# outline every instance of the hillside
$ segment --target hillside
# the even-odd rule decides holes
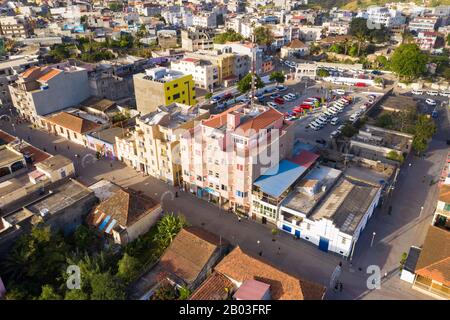
[[[320,7],[326,9],[330,9],[334,7],[338,7],[343,9],[356,11],[356,10],[374,5],[382,5],[386,3],[394,2],[398,2],[405,3],[413,2],[417,4],[421,4],[424,2],[421,0],[360,0],[310,0],[309,5],[313,7],[315,6]],[[425,0],[426,4],[431,7],[442,5],[450,5],[450,0]]]

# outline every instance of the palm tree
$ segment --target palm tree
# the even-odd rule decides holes
[[[412,42],[414,38],[412,34],[407,30],[405,29],[402,33],[402,44],[410,43]]]
[[[347,55],[348,48],[349,42],[350,41],[346,38],[343,42],[344,50],[344,54]]]
[[[359,57],[360,55],[360,51],[363,44],[365,44],[365,43],[367,39],[366,35],[362,32],[357,32],[355,35],[355,37],[358,43],[358,51],[357,53]]]

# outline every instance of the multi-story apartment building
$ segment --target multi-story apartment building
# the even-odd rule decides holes
[[[192,75],[194,81],[197,86],[203,89],[210,90],[214,88],[219,85],[219,70],[218,66],[213,64],[207,60],[191,58],[184,58],[184,59],[171,63],[171,69],[177,71],[181,72],[186,75]]]
[[[194,127],[195,123],[201,120],[209,117],[209,112],[198,108],[181,104],[175,103],[165,107],[161,106],[158,110],[142,116],[136,120],[136,129],[130,136],[121,138],[116,137],[116,148],[119,160],[123,161],[137,170],[153,176],[170,183],[174,185],[179,185],[181,181],[181,169],[179,145],[180,136]]]
[[[351,25],[347,22],[326,22],[321,25],[326,29],[326,36],[339,35],[347,35],[349,31]]]
[[[441,36],[438,32],[419,32],[417,36],[417,37],[414,38],[415,43],[418,45],[421,50],[427,51],[431,51],[435,48],[438,37]]]
[[[77,105],[88,98],[90,94],[88,78],[86,69],[73,66],[57,68],[50,66],[39,67],[35,66],[28,69],[19,76],[15,83],[9,85],[9,88],[13,105],[22,116],[32,122],[38,122],[38,116],[46,115],[73,106]]]
[[[245,1],[241,0],[229,0],[227,4],[227,8],[230,12],[237,13],[241,13],[245,11]]]
[[[283,158],[291,156],[293,145],[294,136],[292,124],[285,121],[282,113],[272,108],[259,105],[250,106],[242,105],[237,105],[220,114],[212,116],[181,137],[180,145],[183,174],[183,187],[199,197],[206,198],[224,208],[231,208],[237,212],[245,214],[250,213],[252,183],[262,174],[279,162]]]
[[[234,77],[237,79],[241,79],[243,77],[249,72],[250,68],[250,60],[247,56],[240,54],[232,53],[230,47],[223,47],[222,49],[216,50],[202,50],[195,52],[186,54],[186,58],[191,58],[210,61],[214,65],[218,67],[218,82],[223,83],[224,81]]]
[[[8,86],[18,79],[20,73],[29,68],[38,64],[37,56],[30,56],[28,57],[18,58],[5,61],[0,63],[0,104],[5,107],[9,107],[12,105],[10,93]]]
[[[175,102],[190,105],[196,104],[196,99],[195,84],[192,75],[186,75],[180,72],[161,67],[157,68],[148,69],[143,73],[136,74],[133,78],[137,109],[142,114],[146,114],[156,110],[157,107],[162,106],[166,106]]]
[[[26,18],[22,16],[4,16],[0,18],[0,35],[9,38],[25,38],[30,35],[31,29],[29,24]]]
[[[425,31],[431,32],[435,31],[438,21],[438,17],[432,16],[417,16],[409,23],[408,28],[411,31],[413,31],[417,33],[422,32],[427,32]]]
[[[243,69],[244,75],[245,76],[251,68],[251,60],[253,55],[255,66],[255,71],[257,74],[261,74],[263,70],[262,71],[263,55],[263,50],[256,45],[248,42],[244,43],[230,43],[224,44],[214,44],[214,48],[224,51],[236,54],[242,56],[246,56],[249,63],[248,68],[250,69]]]
[[[356,17],[362,17],[366,19],[368,24],[369,29],[379,28],[382,26],[389,28],[400,25],[405,23],[406,19],[401,13],[401,12],[393,9],[389,9],[385,7],[372,6],[368,8],[364,11],[360,11]]]
[[[192,25],[205,28],[216,28],[217,26],[217,18],[216,13],[212,12],[203,12],[196,14],[193,16],[193,20]]]
[[[214,33],[210,29],[200,28],[189,28],[191,29],[181,31],[181,37],[182,49],[187,51],[194,52],[198,50],[209,50],[213,49],[213,39]]]

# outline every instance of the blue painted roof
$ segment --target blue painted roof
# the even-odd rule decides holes
[[[254,185],[260,188],[263,192],[268,194],[276,198],[280,196],[286,190],[307,170],[307,168],[299,165],[287,160],[283,160],[278,164],[268,170],[254,182]]]

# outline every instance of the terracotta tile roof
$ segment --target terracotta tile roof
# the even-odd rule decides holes
[[[309,168],[310,166],[316,162],[319,157],[319,155],[315,153],[306,150],[302,150],[300,153],[293,157],[290,161],[291,161],[301,166]]]
[[[295,39],[291,41],[287,46],[288,47],[294,49],[303,48],[307,46],[304,43],[298,39]]]
[[[440,186],[439,201],[446,202],[444,203],[450,204],[450,185],[446,185],[444,184]]]
[[[174,275],[189,284],[196,280],[202,270],[210,260],[217,249],[220,241],[218,237],[202,229],[190,227],[182,229],[174,239],[161,258],[159,263],[165,272]]]
[[[70,113],[65,112],[61,112],[54,115],[47,117],[46,120],[52,123],[68,129],[81,134],[95,130],[101,127],[101,126],[92,121],[79,117]]]
[[[22,73],[21,75],[23,78],[27,78],[34,74],[35,74],[41,71],[41,67],[36,66],[32,66],[34,67],[29,68]]]
[[[26,154],[30,155],[32,157],[34,165],[45,160],[51,156],[50,154],[39,149],[33,146],[29,145],[25,147],[21,149],[20,148],[20,152],[25,155]]]
[[[0,145],[7,144],[15,140],[15,137],[9,134],[2,130],[0,130]]]
[[[228,297],[228,292],[234,291],[235,287],[231,281],[225,276],[217,272],[213,272],[191,296],[188,300],[224,300]]]
[[[211,116],[209,119],[203,121],[203,125],[214,128],[218,128],[226,124],[227,122],[227,114],[235,111],[242,107],[242,105],[237,105],[219,114]]]
[[[422,249],[422,250],[416,265],[416,274],[417,274],[444,284],[450,287],[450,232],[444,229],[432,226],[429,227]]]
[[[159,204],[153,199],[143,194],[139,194],[133,190],[129,190],[119,189],[109,198],[101,202],[94,210],[91,214],[91,217],[87,220],[92,222],[97,219],[94,218],[103,215],[107,216],[111,216],[111,220],[115,219],[122,227],[127,227],[153,211]]]
[[[201,60],[198,59],[192,58],[185,58],[180,61],[188,62],[191,62],[195,63]]]
[[[253,257],[248,254],[243,252],[240,247],[237,247],[229,254],[215,267],[215,271],[221,273],[231,279],[240,282],[250,279],[257,280],[271,285],[271,294],[272,300],[321,300],[325,292],[325,288],[321,285],[299,279],[299,278],[282,271],[259,258]]]
[[[46,82],[50,80],[54,77],[62,72],[62,70],[56,69],[50,69],[49,71],[44,74],[40,76],[37,80],[37,81]]]
[[[265,128],[274,122],[284,117],[282,113],[270,107],[268,110],[245,122],[238,126],[238,130],[245,133],[246,137],[250,134],[258,131]]]

